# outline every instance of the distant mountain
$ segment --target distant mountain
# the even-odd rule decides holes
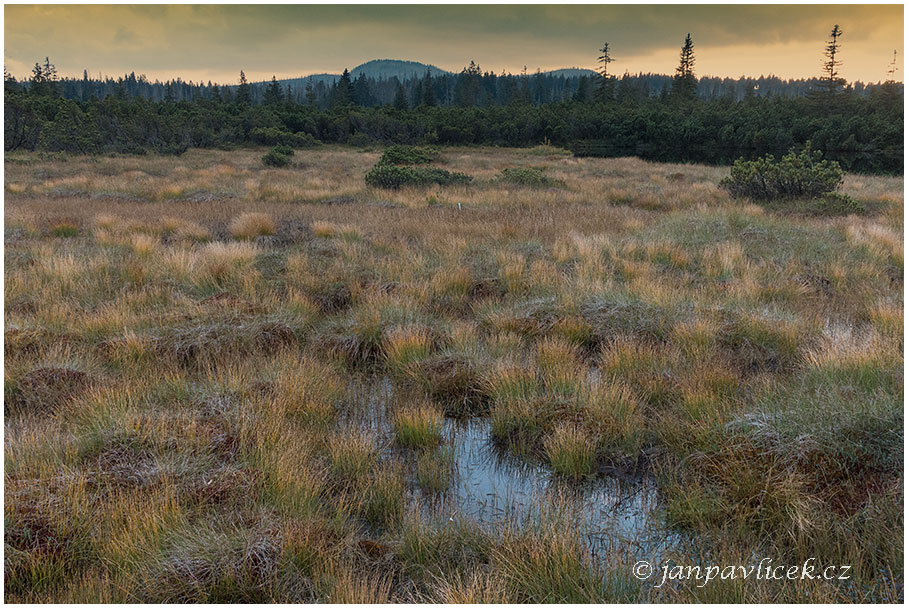
[[[423,77],[427,71],[434,77],[449,73],[435,66],[411,61],[382,59],[369,61],[354,68],[351,72],[352,78],[357,78],[362,74],[369,78],[388,79],[395,77],[402,81],[416,77]]]
[[[548,76],[569,78],[585,76],[592,76],[597,75],[597,72],[588,69],[578,68],[567,68],[563,69],[560,69],[543,72],[543,74]]]
[[[395,76],[402,82],[410,79],[423,77],[428,69],[432,77],[456,73],[441,69],[436,66],[413,61],[386,59],[378,59],[369,61],[357,66],[351,70],[351,77],[356,80],[361,74],[368,78],[389,80]],[[308,81],[315,86],[319,81],[331,86],[340,78],[340,74],[321,73],[297,78],[278,80],[283,86],[289,86],[294,90],[302,90]],[[570,78],[597,75],[593,70],[574,67],[543,72],[544,75],[557,77]],[[263,84],[269,81],[263,81],[255,84]]]
[[[396,76],[401,82],[417,77],[423,77],[428,69],[433,77],[449,73],[435,66],[418,62],[399,60],[382,59],[380,60],[372,60],[357,66],[350,71],[352,79],[356,79],[361,75],[371,78],[388,80]],[[320,82],[332,85],[340,79],[340,74],[321,73],[302,77],[277,80],[284,86],[290,86],[294,91],[303,90],[308,82],[314,86]],[[266,84],[270,81],[261,81],[253,84]]]

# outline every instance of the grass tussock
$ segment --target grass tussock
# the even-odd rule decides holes
[[[274,235],[276,230],[274,221],[269,214],[254,212],[248,212],[238,216],[231,221],[230,228],[230,232],[233,237],[237,239],[253,239],[257,237]]]
[[[392,416],[392,421],[397,442],[402,446],[409,448],[425,448],[435,446],[441,442],[443,417],[441,411],[431,404],[421,404],[414,406],[405,406],[398,409]]]

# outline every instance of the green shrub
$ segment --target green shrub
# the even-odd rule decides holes
[[[379,161],[380,164],[404,165],[421,164],[429,164],[438,158],[438,154],[436,150],[429,148],[424,148],[406,145],[394,145],[386,149]]]
[[[864,205],[846,194],[834,192],[828,192],[817,200],[817,211],[832,215],[839,215],[858,214],[865,213],[867,210]]]
[[[376,142],[369,135],[361,132],[357,132],[350,135],[347,140],[347,145],[361,148],[368,147],[374,144]]]
[[[734,163],[729,176],[720,182],[720,186],[728,191],[734,197],[747,197],[763,201],[792,198],[815,198],[834,192],[841,186],[845,174],[836,161],[824,161],[820,151],[811,151],[810,142],[801,149],[793,148],[777,162],[772,155],[752,161],[747,161],[741,158]]]
[[[306,148],[318,146],[321,143],[311,135],[304,132],[293,133],[272,127],[259,128],[251,129],[249,136],[252,141],[258,144],[265,145],[283,145],[295,148]]]
[[[473,178],[463,173],[451,172],[442,169],[431,167],[416,167],[398,166],[380,162],[375,165],[365,176],[366,185],[373,187],[395,189],[408,185],[423,186],[435,183],[440,185],[463,184],[469,183]]]
[[[285,167],[290,165],[291,161],[291,156],[295,153],[291,147],[284,145],[277,145],[262,157],[262,161],[265,165],[275,167]]]
[[[469,175],[458,172],[451,172],[438,168],[430,167],[418,168],[414,170],[421,176],[425,184],[435,183],[440,185],[465,184],[469,183],[473,179]]]
[[[552,187],[562,185],[561,181],[550,178],[544,175],[540,169],[528,167],[520,167],[516,168],[506,168],[501,171],[498,178],[502,182],[523,186],[532,187]]]

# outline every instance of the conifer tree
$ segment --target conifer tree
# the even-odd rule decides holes
[[[239,80],[239,86],[238,86],[235,100],[238,105],[251,105],[251,96],[250,87],[244,72],[241,69]]]
[[[678,99],[683,100],[691,100],[695,98],[697,93],[697,81],[694,75],[695,58],[693,48],[693,44],[690,33],[688,33],[680,53],[680,63],[676,70],[676,74],[673,80],[671,93]]]
[[[353,100],[353,88],[349,71],[346,67],[333,91],[332,103],[332,107],[338,107],[350,104]]]
[[[827,41],[827,45],[825,49],[824,74],[824,85],[826,90],[829,95],[833,95],[846,83],[845,79],[841,78],[838,72],[838,67],[843,63],[837,57],[841,44],[837,40],[844,34],[836,23],[831,32],[831,38]]]
[[[283,93],[280,85],[276,79],[277,78],[273,75],[271,82],[266,88],[264,95],[264,103],[267,105],[273,105],[280,104],[283,100]]]
[[[578,84],[578,87],[573,98],[575,102],[585,103],[589,101],[590,97],[590,93],[589,78],[585,75],[580,77]]]
[[[436,105],[436,99],[432,84],[432,77],[428,68],[420,87],[421,95],[419,104],[432,107]]]
[[[609,54],[609,45],[607,41],[600,50],[601,54],[598,58],[599,67],[598,72],[601,78],[597,90],[597,101],[603,102],[614,97],[615,78],[609,75],[608,67],[614,60]]]
[[[394,107],[399,110],[408,110],[408,105],[406,97],[406,91],[403,85],[399,81],[398,85],[393,103]]]

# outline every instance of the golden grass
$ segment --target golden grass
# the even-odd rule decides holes
[[[253,239],[260,236],[269,236],[274,234],[276,230],[274,221],[270,215],[259,212],[247,212],[238,216],[231,221],[230,228],[231,235],[235,238],[240,239]]]
[[[476,179],[468,186],[390,192],[366,188],[362,178],[381,153],[328,146],[298,152],[299,166],[282,171],[263,168],[260,150],[190,150],[180,157],[46,157],[17,153],[6,162],[5,329],[6,598],[14,601],[503,602],[895,600],[901,595],[902,465],[894,460],[902,441],[903,281],[902,179],[848,175],[844,189],[874,210],[869,216],[838,218],[792,216],[730,199],[715,187],[725,168],[572,157],[555,150],[444,149],[441,162]],[[856,578],[848,587],[822,582],[795,587],[763,582],[701,590],[679,587],[661,593],[629,579],[623,555],[590,558],[577,527],[545,524],[520,530],[433,511],[457,488],[458,471],[444,416],[478,416],[499,449],[581,484],[553,481],[581,494],[605,472],[635,472],[657,485],[668,522],[689,543],[672,550],[678,562],[704,563],[704,556],[812,556],[855,565]],[[546,190],[518,188],[494,180],[503,167],[537,166],[564,185]]]

